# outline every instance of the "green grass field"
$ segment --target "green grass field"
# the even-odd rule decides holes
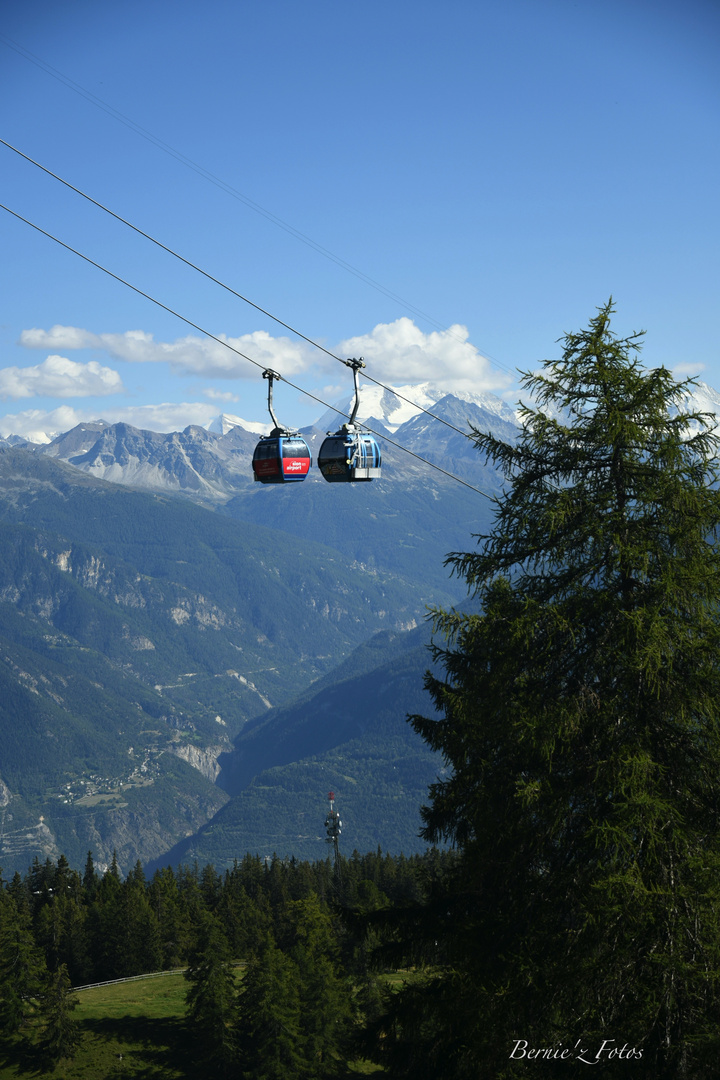
[[[185,1023],[185,994],[187,985],[182,974],[170,974],[81,991],[76,995],[78,1004],[73,1016],[81,1026],[83,1041],[73,1061],[61,1064],[53,1071],[42,1065],[35,1049],[26,1039],[13,1041],[9,1046],[0,1045],[0,1080],[15,1080],[51,1076],[60,1080],[119,1080],[123,1078],[141,1078],[145,1080],[206,1080],[206,1071],[198,1062],[192,1035]],[[355,1062],[350,1071],[359,1075],[382,1075],[376,1066]]]
[[[139,1077],[172,1080],[200,1076],[194,1069],[193,1042],[184,1022],[186,983],[181,973],[84,990],[76,995],[78,1004],[73,1016],[81,1026],[83,1040],[74,1061],[62,1064],[51,1073],[40,1067],[32,1048],[22,1039],[0,1053],[0,1079],[50,1075],[69,1080],[101,1080],[105,1078]]]

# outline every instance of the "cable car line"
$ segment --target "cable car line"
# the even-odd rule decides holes
[[[201,268],[174,250],[112,210],[0,137],[0,143],[43,171],[149,241],[176,258],[211,281],[254,308],[291,332],[336,360],[341,359],[310,338],[300,332],[228,285]]]
[[[167,143],[68,77],[4,34],[0,34],[0,40],[24,58],[47,73],[170,156],[285,231],[389,298],[399,303],[410,311],[431,323],[439,329],[443,329],[443,324],[388,289],[303,233]]]
[[[200,274],[300,338],[338,362],[345,363],[342,358],[223,282],[114,211],[0,137],[0,143],[59,182],[138,234]],[[395,389],[384,384],[363,371],[364,378],[392,394],[471,441],[473,438],[471,434],[414,402]]]
[[[108,104],[6,35],[0,32],[0,41],[24,58],[47,73],[170,156],[288,233],[376,290],[442,331],[449,333],[459,341],[464,341],[449,331],[444,325],[347,262],[239,191],[223,180]],[[484,354],[497,366],[514,376],[515,372],[488,354]]]
[[[183,315],[126,280],[4,204],[0,203],[0,208],[80,258],[157,306],[260,369],[265,370],[265,365],[257,361]],[[495,503],[494,497],[402,445],[385,434],[377,432],[366,425],[362,425],[366,430],[439,472]],[[284,382],[303,395],[349,419],[349,415],[336,408],[314,394],[282,376]]]

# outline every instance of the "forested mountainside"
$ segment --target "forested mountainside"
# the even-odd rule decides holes
[[[0,734],[0,857],[5,868],[26,864],[29,855],[65,853],[76,861],[91,846],[104,864],[116,848],[122,865],[158,857],[188,833],[194,833],[228,797],[216,784],[219,756],[248,720],[287,700],[327,672],[355,646],[385,626],[397,629],[421,621],[433,589],[348,560],[336,549],[228,517],[175,498],[138,492],[96,480],[65,464],[24,448],[0,452],[0,681],[3,689]]]
[[[429,702],[423,688],[423,676],[431,661],[427,645],[430,629],[425,624],[410,632],[380,634],[354,652],[351,657],[292,704],[271,711],[248,723],[235,741],[233,752],[221,755],[218,784],[233,796],[199,833],[183,840],[151,867],[195,860],[228,866],[240,850],[311,859],[322,858],[327,841],[324,825],[328,790],[334,791],[343,821],[342,851],[390,850],[407,854],[423,851],[426,844],[419,839],[421,805],[426,801],[428,787],[444,767],[405,721],[408,712],[427,712]]]

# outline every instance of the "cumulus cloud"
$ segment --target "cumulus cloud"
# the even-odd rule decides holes
[[[133,426],[159,432],[170,432],[182,430],[189,425],[205,426],[217,416],[217,406],[204,402],[182,402],[180,403],[163,403],[121,408],[106,411],[104,418],[110,422],[125,422]]]
[[[20,337],[20,344],[30,348],[78,349],[88,347],[93,347],[91,342],[86,340],[95,336],[88,332],[77,328],[55,325],[48,331],[36,328],[22,331]]]
[[[16,399],[43,396],[66,398],[73,397],[102,396],[120,393],[125,389],[117,372],[94,361],[85,364],[73,361],[59,355],[50,355],[41,364],[26,368],[10,367],[0,368],[0,399]]]
[[[96,334],[80,328],[56,325],[49,330],[32,329],[21,332],[20,343],[28,348],[77,349],[100,349],[119,360],[142,363],[166,362],[174,373],[231,378],[256,378],[259,370],[237,353],[243,354],[263,367],[280,368],[283,374],[291,376],[305,370],[315,362],[318,354],[303,342],[295,342],[287,337],[273,337],[263,330],[235,337],[218,334],[219,341],[192,335],[170,342],[156,342],[153,335],[142,330]]]
[[[205,397],[212,401],[225,402],[236,402],[240,400],[240,396],[229,391],[220,391],[213,388],[204,388],[201,392]]]
[[[102,419],[109,423],[124,422],[136,427],[161,432],[169,432],[181,430],[191,424],[205,426],[217,416],[217,407],[205,402],[184,402],[180,403],[166,403],[104,409],[102,418],[98,417],[97,412],[64,406],[48,411],[33,409],[0,417],[0,436],[19,435],[31,441],[43,443],[56,435],[69,430],[81,423],[86,423]]]
[[[82,410],[77,410],[70,406],[62,406],[50,411],[31,409],[15,414],[6,414],[0,418],[0,436],[5,437],[17,435],[34,442],[44,443],[49,441],[52,435],[69,430],[82,422],[97,419],[97,416],[91,416]]]
[[[493,370],[489,362],[468,339],[469,335],[466,327],[456,324],[445,330],[425,334],[406,316],[391,323],[377,325],[371,333],[350,338],[340,343],[339,350],[343,356],[364,357],[372,375],[382,381],[397,385],[428,381],[456,390],[502,390],[512,382],[512,378]]]
[[[210,378],[257,379],[259,370],[237,353],[249,357],[263,368],[268,367],[291,379],[314,368],[316,372],[334,370],[332,380],[345,385],[333,360],[304,342],[293,341],[287,336],[274,337],[262,330],[234,337],[219,335],[220,341],[191,335],[168,342],[156,341],[151,333],[142,330],[97,334],[78,327],[55,325],[50,330],[33,329],[22,331],[20,341],[25,347],[59,350],[91,349],[104,351],[117,360],[135,363],[166,363],[172,373]],[[446,330],[423,333],[408,316],[389,323],[377,324],[371,332],[341,341],[333,351],[340,357],[363,356],[373,377],[396,386],[428,382],[451,391],[493,391],[501,395],[515,381],[511,375],[498,372],[470,341],[467,328],[457,323]],[[233,400],[228,392],[202,390],[203,395],[216,401]]]

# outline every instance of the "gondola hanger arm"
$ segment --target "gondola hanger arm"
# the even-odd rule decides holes
[[[268,409],[272,420],[274,424],[274,429],[276,433],[282,430],[274,412],[272,400],[273,394],[273,379],[281,380],[282,376],[273,370],[268,368],[263,371],[263,378],[268,379]]]
[[[344,361],[345,365],[351,368],[353,372],[355,397],[353,408],[348,422],[344,427],[351,430],[355,425],[355,419],[359,406],[359,395],[358,370],[365,367],[364,358],[359,358],[350,358]]]

